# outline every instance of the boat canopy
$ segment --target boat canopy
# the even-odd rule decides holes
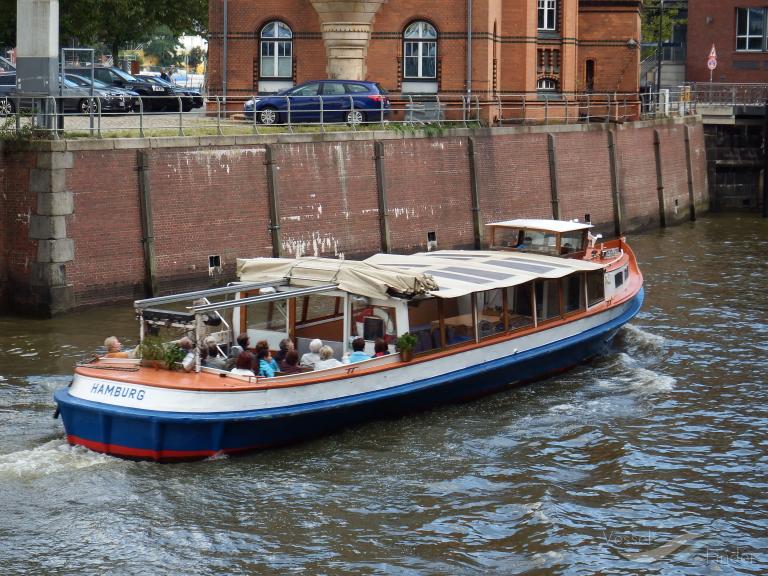
[[[593,228],[592,224],[583,223],[576,221],[571,221],[544,219],[515,219],[506,221],[496,222],[486,224],[486,226],[493,227],[493,226],[523,229],[531,229],[549,231],[557,233],[564,233]]]
[[[602,269],[603,265],[579,259],[566,259],[538,254],[496,251],[481,251],[441,250],[443,251],[424,252],[406,256],[391,254],[377,254],[365,260],[383,267],[404,270],[417,270],[433,278],[438,286],[438,290],[429,291],[431,295],[443,298],[453,298],[476,292],[513,286],[540,278],[559,278],[577,271],[588,271]]]
[[[539,278],[559,278],[577,271],[600,270],[603,265],[587,261],[516,252],[443,250],[409,255],[377,254],[363,261],[340,260],[321,258],[276,259],[272,258],[238,259],[238,273],[242,281],[287,281],[293,286],[314,286],[320,284],[335,284],[342,291],[384,300],[393,295],[409,298],[421,295],[430,295],[443,298],[453,298],[476,292],[518,285]]]

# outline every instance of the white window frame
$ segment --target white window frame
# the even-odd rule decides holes
[[[284,22],[278,20],[274,20],[265,24],[261,29],[259,47],[259,76],[262,78],[292,78],[293,74],[293,34],[291,28]],[[279,66],[281,58],[289,58],[288,74],[280,74],[280,70]],[[273,61],[272,62],[273,75],[264,75],[265,68],[264,63],[269,60]],[[278,30],[281,25],[291,36],[280,36]],[[264,46],[271,46],[272,55],[264,55]]]
[[[538,30],[548,31],[552,31],[556,30],[557,22],[557,0],[538,0],[538,11],[537,16]]]
[[[766,20],[766,16],[765,9],[758,7],[741,7],[737,9],[736,20],[736,51],[741,52],[760,52],[765,50]],[[758,11],[762,12],[763,20],[763,28],[760,34],[750,34],[751,15],[752,11]],[[739,32],[739,11],[746,11],[746,30]],[[751,40],[756,38],[760,39],[760,48],[748,48]],[[744,47],[739,49],[739,41],[744,40]]]
[[[557,92],[558,88],[557,80],[550,78],[540,78],[537,82],[537,91],[544,92]]]
[[[427,79],[432,80],[437,78],[437,31],[433,25],[426,21],[414,21],[406,29],[403,36],[403,75],[404,79]],[[415,59],[417,64],[417,71],[416,75],[408,75],[408,63],[409,59]],[[428,74],[424,72],[424,62],[431,59],[433,74]],[[408,36],[408,31],[414,28],[416,26],[416,35]]]

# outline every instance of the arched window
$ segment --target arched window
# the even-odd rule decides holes
[[[553,92],[557,90],[557,81],[551,78],[540,78],[537,82],[537,90],[541,92]]]
[[[406,28],[404,34],[404,79],[435,79],[437,72],[437,32],[434,26],[425,21],[414,21]]]
[[[292,31],[286,24],[280,21],[273,21],[268,23],[261,29],[260,38],[260,77],[265,78],[292,78]]]

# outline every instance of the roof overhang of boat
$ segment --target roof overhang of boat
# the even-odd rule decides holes
[[[563,233],[589,229],[593,227],[591,224],[583,223],[576,221],[553,220],[545,219],[515,219],[506,221],[496,222],[486,224],[486,226],[493,227],[521,228],[526,229],[547,231],[557,233]]]
[[[577,271],[589,271],[603,269],[602,265],[578,259],[568,259],[535,254],[499,251],[478,251],[442,250],[444,251],[425,252],[406,256],[391,254],[377,254],[365,260],[380,267],[416,271],[429,276],[437,283],[439,289],[430,291],[431,295],[443,298],[452,298],[472,293],[518,285],[532,280],[560,278]]]

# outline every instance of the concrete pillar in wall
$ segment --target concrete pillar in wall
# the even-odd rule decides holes
[[[328,78],[362,80],[366,79],[366,64],[367,50],[371,34],[373,20],[380,7],[387,0],[309,0],[320,17],[322,35],[326,50]]]
[[[39,315],[50,316],[69,310],[74,306],[74,288],[66,279],[66,264],[74,260],[74,241],[67,237],[66,218],[74,213],[74,200],[72,192],[68,191],[66,186],[67,172],[73,166],[73,157],[71,152],[42,152],[38,154],[36,166],[30,172],[29,191],[37,194],[37,209],[35,214],[30,217],[29,238],[37,241],[37,252],[36,261],[32,263],[30,281],[30,295],[22,302],[19,295],[12,296],[17,305]]]

